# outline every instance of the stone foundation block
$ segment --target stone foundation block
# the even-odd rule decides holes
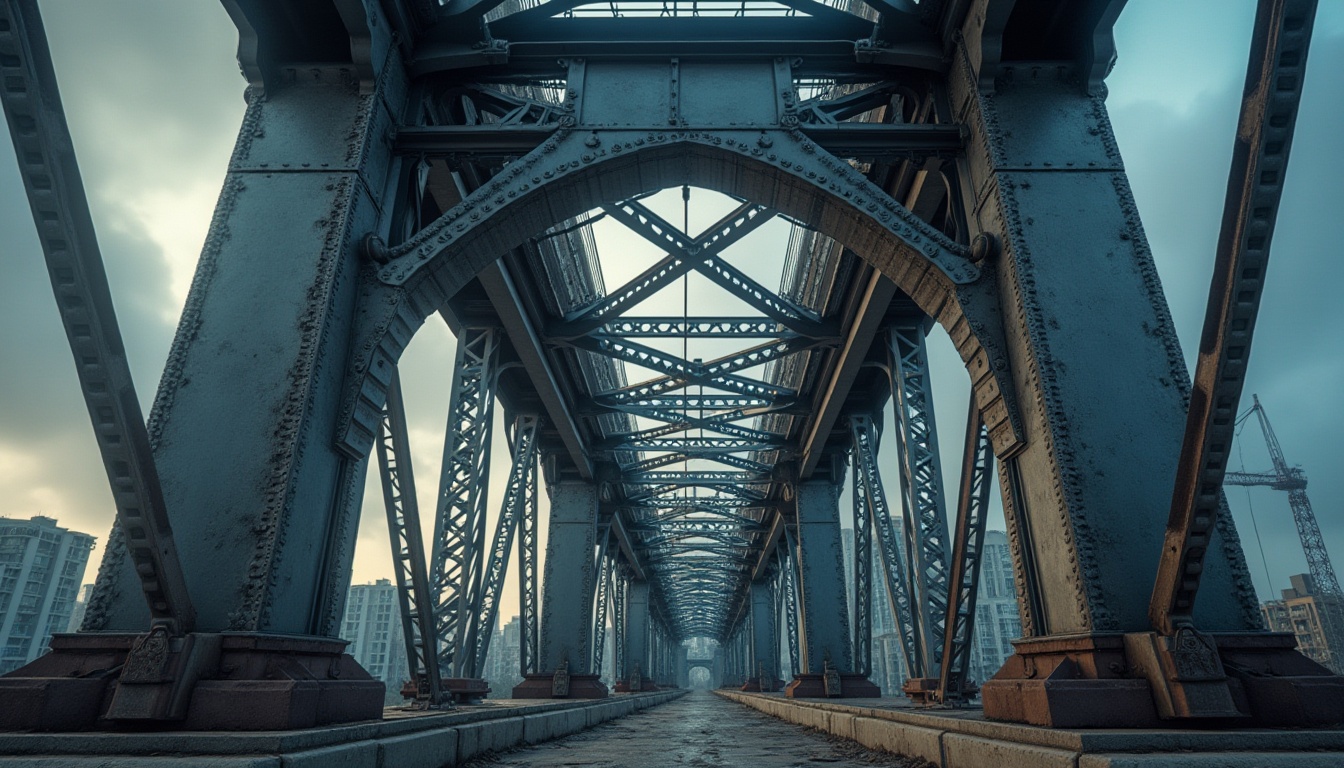
[[[380,754],[380,765],[384,768],[443,768],[443,766],[454,765],[456,760],[458,734],[456,729],[447,728],[438,730],[382,739],[378,743]]]
[[[937,766],[942,765],[942,732],[937,730],[912,726],[889,720],[864,717],[856,717],[854,721],[854,739],[866,747],[895,754],[923,759]]]
[[[992,740],[960,734],[946,733],[943,737],[944,762],[942,768],[1075,768],[1076,752],[1010,742]]]
[[[376,742],[339,745],[300,752],[283,756],[281,760],[281,768],[379,768],[379,748]]]
[[[457,762],[462,763],[482,753],[502,750],[513,747],[523,741],[524,717],[512,717],[457,726]]]
[[[1325,754],[1315,754],[1307,752],[1243,752],[1239,753],[1219,753],[1198,755],[1186,754],[1115,754],[1081,755],[1078,760],[1078,768],[1337,768],[1341,765],[1339,753]]]

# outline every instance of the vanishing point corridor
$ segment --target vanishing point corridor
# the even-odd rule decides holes
[[[467,764],[468,768],[578,766],[609,768],[632,766],[750,766],[754,768],[784,768],[825,764],[845,768],[852,766],[888,766],[892,768],[919,768],[924,762],[866,749],[855,742],[826,735],[785,722],[721,698],[706,690],[695,690],[681,698],[567,737],[532,747],[483,756]]]

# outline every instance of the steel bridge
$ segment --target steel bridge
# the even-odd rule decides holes
[[[1292,637],[1264,632],[1240,543],[1220,492],[1298,105],[1316,3],[1306,0],[1261,2],[1199,367],[1192,378],[1184,363],[1103,102],[1120,0],[222,0],[238,31],[249,107],[149,421],[138,408],[35,1],[6,0],[0,12],[0,94],[118,512],[82,632],[55,637],[50,655],[0,680],[0,729],[65,731],[107,727],[276,730],[380,718],[383,693],[337,639],[367,473],[381,479],[409,659],[407,698],[426,711],[477,702],[507,573],[520,582],[523,676],[514,698],[603,698],[603,657],[614,655],[619,693],[674,686],[689,666],[683,641],[702,636],[720,644],[714,672],[730,684],[802,698],[873,696],[871,626],[874,601],[886,601],[898,621],[910,700],[947,708],[981,701],[987,718],[1052,727],[1143,726],[1161,722],[1305,726],[1344,719],[1344,681],[1297,653]],[[424,323],[446,323],[458,340],[435,508],[418,509],[397,360]],[[1025,638],[992,681],[967,679],[981,551],[994,476],[1001,491]],[[947,331],[971,380],[959,487],[944,488],[926,338],[935,324]],[[596,222],[620,226],[661,254],[619,285],[592,232]],[[700,231],[658,213],[657,192],[710,190],[732,201],[726,216]],[[724,314],[647,314],[650,297],[678,293],[692,274],[726,296]],[[767,282],[734,260],[779,220],[791,231]],[[841,561],[841,488],[852,486],[855,574],[848,584]],[[504,425],[509,451],[492,456],[496,420]],[[894,465],[878,460],[881,439],[896,447]]]

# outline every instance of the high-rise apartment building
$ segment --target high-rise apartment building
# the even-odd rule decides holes
[[[486,658],[484,676],[491,689],[491,695],[496,698],[508,698],[513,688],[523,681],[520,668],[521,624],[519,616],[514,616],[508,623],[494,631]]]
[[[875,538],[873,545],[872,567],[870,572],[872,653],[870,678],[880,689],[890,695],[899,695],[902,683],[907,676],[904,655],[894,616],[885,587],[885,578],[880,561],[881,557],[880,544]],[[842,533],[842,546],[851,623],[854,616],[855,535],[853,529],[843,528]],[[900,531],[901,519],[893,518],[893,525]]]
[[[1337,624],[1344,623],[1344,605],[1338,597],[1319,595],[1310,574],[1298,574],[1290,577],[1291,588],[1281,591],[1281,599],[1263,603],[1261,609],[1267,626],[1271,631],[1292,633],[1296,638],[1299,651],[1313,660],[1330,668],[1337,673],[1344,673],[1344,664],[1340,660],[1344,653],[1344,638],[1331,637],[1321,616],[1325,611],[1332,612]]]
[[[88,607],[89,600],[94,586],[93,584],[84,584],[80,589],[74,605],[65,632],[77,632],[81,626]]]
[[[386,704],[397,704],[403,701],[400,692],[403,684],[410,676],[396,588],[388,579],[379,579],[373,584],[350,586],[340,637],[350,642],[347,652],[359,662],[370,675],[385,682],[387,686]]]
[[[43,516],[35,516],[28,520],[0,518],[0,675],[12,671],[34,660],[47,651],[51,634],[66,631],[95,537],[59,527],[54,519]]]
[[[1011,641],[1020,638],[1022,631],[1013,575],[1012,561],[1006,534],[1000,531],[987,531],[983,545],[972,650],[969,673],[970,678],[980,684],[994,675],[1013,651]]]

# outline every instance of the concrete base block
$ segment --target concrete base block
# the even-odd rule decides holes
[[[187,732],[160,733],[0,734],[0,768],[228,768],[450,768],[482,754],[567,736],[584,729],[685,695],[682,690],[652,694],[637,694],[604,701],[546,701],[499,704],[432,713],[387,710],[386,719],[350,725],[286,731],[217,733]]]
[[[1078,761],[1077,768],[1338,768],[1341,764],[1341,757],[1338,753],[1325,755],[1306,753],[1261,752],[1257,753],[1224,753],[1200,755],[1160,754],[1146,754],[1082,755]]]
[[[457,752],[457,731],[453,729],[442,729],[379,740],[378,744],[380,751],[380,766],[403,768],[440,768],[451,763]]]
[[[854,723],[854,739],[868,748],[922,759],[939,766],[942,760],[941,731],[933,729],[907,725],[886,720],[866,717],[856,717]]]
[[[281,757],[281,768],[379,768],[379,749],[376,741],[363,743],[339,745],[300,752]]]
[[[460,764],[482,753],[498,751],[512,747],[523,742],[523,718],[518,717],[493,720],[458,726],[457,759]]]
[[[979,768],[983,767],[1004,768],[1075,768],[1076,752],[958,734],[943,734],[944,768]]]
[[[974,708],[953,711],[917,708],[904,699],[837,699],[804,702],[777,695],[720,690],[719,695],[789,722],[855,740],[869,748],[920,759],[940,768],[1218,768],[1320,768],[1344,766],[1344,730],[1258,729],[1084,729],[1050,728],[991,721]]]
[[[179,757],[65,757],[58,760],[48,757],[0,757],[0,764],[7,768],[91,768],[282,768],[281,758],[272,756],[247,756],[225,757],[203,756]]]

